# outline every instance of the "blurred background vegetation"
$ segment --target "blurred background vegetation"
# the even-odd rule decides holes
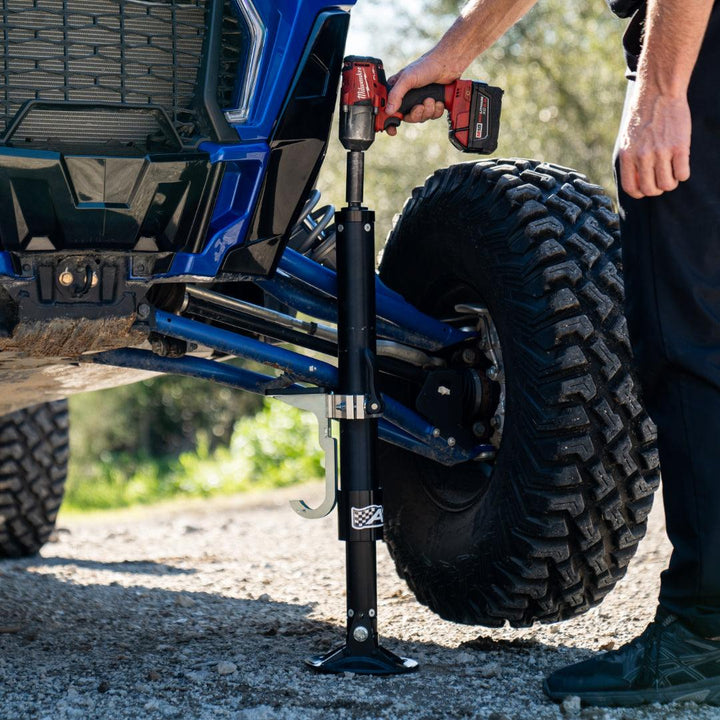
[[[72,456],[66,507],[73,509],[108,508],[184,495],[202,496],[314,479],[322,475],[315,419],[285,405],[188,379],[160,378],[121,388],[78,396],[71,400]],[[621,42],[622,24],[607,11],[604,0],[541,0],[527,16],[464,74],[505,89],[499,156],[528,157],[547,160],[578,169],[608,188],[612,185],[611,154],[624,94]],[[437,168],[468,160],[448,144],[444,120],[423,125],[403,126],[397,139],[381,135],[368,155],[366,202],[377,211],[379,245],[410,191]],[[382,57],[389,76],[430,48],[456,17],[461,4],[450,0],[409,0],[401,5],[384,0],[360,0],[353,13],[347,52]],[[332,142],[319,183],[325,201],[340,206],[344,200],[344,153],[338,142]]]

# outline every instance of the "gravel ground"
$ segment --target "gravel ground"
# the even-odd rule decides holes
[[[687,704],[627,710],[579,709],[571,702],[559,707],[544,698],[541,688],[542,676],[559,666],[589,657],[593,651],[618,645],[641,631],[653,615],[659,573],[669,556],[659,506],[653,513],[650,530],[627,576],[602,606],[571,622],[522,630],[464,627],[442,621],[418,604],[396,576],[385,548],[380,546],[380,630],[387,648],[420,661],[422,669],[415,675],[392,678],[315,675],[303,667],[302,658],[339,644],[344,626],[344,552],[336,538],[335,517],[309,523],[295,516],[285,503],[299,492],[295,490],[126,512],[62,519],[56,541],[44,548],[43,557],[0,564],[0,717],[9,719],[172,718],[214,719],[377,718],[476,718],[484,720],[540,720],[571,717],[614,720],[657,718],[692,720],[720,719],[720,709]]]

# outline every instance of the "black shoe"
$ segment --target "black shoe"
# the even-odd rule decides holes
[[[560,669],[545,679],[543,686],[546,693],[553,700],[560,701],[569,696],[578,696],[585,705],[626,706],[658,702],[689,701],[720,705],[720,639],[707,639],[695,634],[682,624],[677,617],[659,609],[656,618],[641,635],[617,650],[604,653],[592,659]]]

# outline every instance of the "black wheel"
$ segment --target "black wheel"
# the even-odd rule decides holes
[[[526,626],[536,620],[550,622],[575,616],[601,601],[622,576],[645,530],[659,476],[655,429],[638,400],[624,315],[617,218],[604,191],[573,170],[544,163],[515,159],[482,161],[437,171],[408,201],[386,244],[380,268],[382,280],[423,311],[482,331],[479,343],[447,358],[449,370],[464,365],[482,379],[484,401],[465,411],[466,430],[496,449],[484,460],[447,467],[390,445],[381,445],[379,466],[384,490],[387,543],[398,570],[421,601],[446,619],[470,624]],[[411,401],[419,390],[406,385],[396,389]]]
[[[62,499],[67,470],[69,425],[67,400],[37,405],[0,417],[0,558],[15,558],[36,554],[50,537]]]

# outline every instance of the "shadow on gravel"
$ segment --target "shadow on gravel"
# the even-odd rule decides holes
[[[122,669],[137,681],[143,681],[158,662],[180,663],[184,670],[214,669],[218,662],[229,659],[240,667],[268,667],[289,661],[298,667],[304,657],[332,649],[342,641],[345,627],[313,617],[314,605],[277,602],[264,596],[258,599],[231,597],[234,588],[227,588],[224,594],[187,591],[174,591],[142,585],[88,585],[36,571],[42,567],[73,566],[146,574],[190,572],[166,566],[153,567],[153,563],[107,563],[53,558],[14,562],[0,565],[0,657],[10,664],[22,654],[24,666],[30,662],[36,672],[52,672],[71,663],[77,672],[99,674]],[[484,660],[502,662],[502,656],[510,652],[514,662],[532,654],[541,665],[556,664],[561,648],[537,642],[497,642],[481,636],[454,649],[433,643],[397,641],[386,635],[382,640],[391,650],[419,658],[427,666],[456,665],[458,652],[463,652],[462,662],[467,663],[469,653],[483,656]],[[492,668],[485,675],[491,678],[497,669]],[[391,633],[393,628],[381,628],[381,633]]]
[[[22,567],[29,569],[40,567],[72,566],[85,569],[123,573],[164,576],[165,575],[191,575],[196,573],[196,569],[188,568],[181,568],[153,561],[132,561],[104,562],[54,556],[47,558],[38,557],[28,560],[22,561]],[[2,570],[2,565],[0,565],[0,573]]]
[[[436,720],[440,718],[474,720],[562,720],[567,715],[542,695],[541,679],[558,666],[588,657],[589,650],[547,644],[534,638],[497,639],[488,631],[453,648],[435,642],[399,641],[390,635],[392,628],[381,628],[386,648],[419,660],[421,673],[391,678],[315,675],[303,667],[303,658],[337,647],[345,631],[341,624],[314,617],[315,605],[274,601],[268,597],[242,597],[243,588],[226,585],[221,592],[178,591],[144,585],[90,584],[43,573],[43,568],[82,566],[100,570],[127,569],[126,563],[99,563],[53,558],[0,563],[0,718],[16,720],[124,720],[176,718],[180,720],[385,720]],[[645,720],[652,717],[642,710],[611,714],[583,709],[581,720]],[[664,720],[704,720],[716,717],[677,706]],[[131,563],[133,571],[147,574],[153,563]],[[154,574],[166,574],[167,567],[159,566]],[[409,602],[405,615],[411,615],[415,606]]]

